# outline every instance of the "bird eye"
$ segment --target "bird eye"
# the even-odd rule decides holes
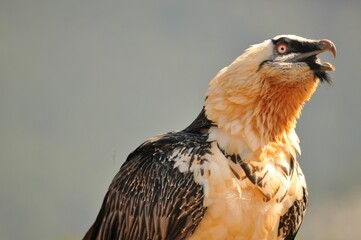
[[[288,50],[288,45],[284,43],[281,43],[277,45],[276,48],[277,53],[282,54],[286,53]]]

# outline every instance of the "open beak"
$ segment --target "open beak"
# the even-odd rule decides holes
[[[331,41],[326,39],[319,41],[319,45],[321,50],[319,51],[324,52],[330,52],[332,53],[334,58],[336,58],[337,52],[335,44]],[[326,63],[321,63],[321,69],[324,71],[334,71],[335,69],[335,68],[331,63],[325,62]]]
[[[293,58],[292,61],[297,62],[301,61],[305,61],[308,59],[314,59],[316,63],[316,64],[320,65],[320,70],[325,71],[333,71],[336,69],[335,68],[332,64],[327,62],[323,63],[316,56],[321,53],[326,52],[330,52],[332,53],[334,58],[336,58],[337,52],[335,44],[332,41],[325,39],[317,41],[316,44],[316,50],[304,53],[301,54]]]

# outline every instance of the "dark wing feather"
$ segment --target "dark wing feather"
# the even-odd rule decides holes
[[[201,186],[194,182],[193,173],[182,173],[178,171],[170,157],[175,150],[179,150],[189,158],[200,157],[209,152],[210,145],[207,141],[207,136],[198,133],[182,131],[177,133],[167,133],[155,141],[148,141],[131,153],[111,184],[105,198],[97,219],[83,239],[121,239],[125,240],[169,239],[185,239],[191,235],[202,218],[206,210],[203,206],[203,191]]]
[[[307,191],[304,187],[303,189],[303,195],[302,199],[296,200],[293,204],[289,209],[287,213],[280,218],[279,228],[278,231],[278,235],[284,237],[285,240],[294,240],[300,227],[307,207],[308,201],[308,195]]]
[[[205,132],[204,130],[208,131],[209,128],[213,126],[215,126],[215,124],[206,117],[205,109],[204,106],[202,110],[199,114],[195,120],[184,130],[185,132],[196,133],[200,133]]]

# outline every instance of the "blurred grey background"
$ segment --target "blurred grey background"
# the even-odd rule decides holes
[[[184,128],[196,117],[202,106],[208,83],[218,71],[243,52],[248,46],[283,33],[291,33],[314,39],[327,38],[335,42],[338,49],[338,58],[334,60],[330,54],[323,54],[321,58],[334,64],[337,69],[332,75],[334,85],[320,85],[311,102],[306,105],[296,129],[301,139],[302,155],[299,160],[307,178],[310,194],[310,205],[298,239],[361,239],[359,224],[361,220],[361,92],[361,60],[361,1],[258,1],[162,1],[0,0],[0,239],[79,239],[93,223],[109,184],[128,154],[148,138],[160,133]]]

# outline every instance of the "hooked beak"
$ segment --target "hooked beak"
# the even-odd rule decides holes
[[[321,50],[321,52],[323,52],[327,51],[332,53],[334,58],[336,58],[337,52],[335,44],[331,41],[327,39],[322,39],[324,40],[320,40],[318,44]]]

